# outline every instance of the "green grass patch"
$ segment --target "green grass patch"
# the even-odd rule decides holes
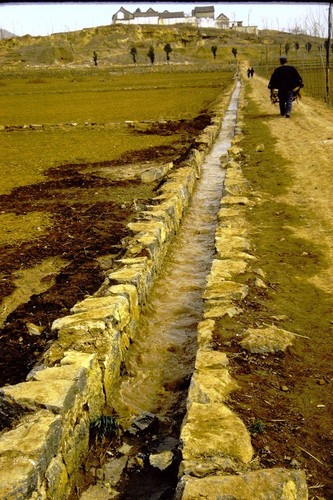
[[[15,78],[11,72],[3,74],[4,91],[0,97],[0,124],[12,127],[26,127],[25,129],[0,131],[1,143],[0,167],[3,174],[0,190],[0,194],[7,193],[14,187],[43,181],[47,169],[70,163],[89,163],[112,161],[135,152],[153,148],[180,147],[186,138],[182,132],[174,130],[169,135],[156,133],[136,133],[126,125],[125,121],[173,121],[192,120],[211,107],[216,100],[232,83],[232,73],[223,71],[161,73],[125,74],[119,73],[112,75],[104,70],[97,72],[70,71],[52,72],[35,70],[15,74]],[[31,130],[29,125],[44,125],[45,129]]]
[[[70,163],[76,164],[101,162],[114,160],[126,154],[148,148],[157,148],[165,146],[172,146],[176,139],[175,135],[162,137],[157,135],[140,136],[132,134],[130,129],[124,128],[118,130],[110,129],[76,128],[67,129],[36,131],[26,130],[7,133],[1,132],[1,146],[6,153],[0,157],[0,166],[2,173],[2,180],[0,184],[0,194],[8,193],[15,187],[43,181],[48,169]]]
[[[26,80],[23,76],[14,79],[2,80],[6,87],[0,97],[0,124],[17,125],[28,123],[49,123],[53,124],[74,121],[79,122],[92,121],[100,123],[129,120],[143,120],[193,118],[203,109],[210,105],[232,80],[232,73],[222,71],[218,72],[172,73],[117,74],[113,75],[104,71],[95,75],[83,76],[79,73],[75,76],[64,71],[62,77],[37,77]]]
[[[31,212],[25,215],[5,214],[0,214],[0,222],[1,226],[0,239],[0,245],[5,245],[12,244],[20,240],[24,240],[28,237],[29,240],[37,239],[41,237],[47,229],[51,226],[50,215],[45,213],[37,212]]]

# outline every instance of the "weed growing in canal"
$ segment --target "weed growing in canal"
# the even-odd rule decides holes
[[[119,428],[117,421],[114,417],[110,416],[106,416],[102,415],[95,420],[90,424],[90,433],[94,436],[96,440],[101,439],[108,437],[110,438],[116,436]]]

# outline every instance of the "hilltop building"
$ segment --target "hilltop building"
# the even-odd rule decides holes
[[[12,33],[4,29],[1,29],[0,27],[0,40],[8,38],[10,38],[17,36]]]
[[[209,27],[225,29],[230,29],[257,34],[258,30],[256,26],[243,26],[243,21],[231,22],[229,18],[222,13],[216,19],[214,6],[205,6],[201,7],[195,7],[192,11],[191,15],[186,15],[183,11],[175,12],[170,12],[166,10],[163,12],[159,12],[150,7],[146,12],[142,12],[140,8],[136,9],[133,13],[122,7],[112,16],[112,24],[132,24],[137,25],[141,24],[158,25],[162,26],[166,25],[185,24],[193,25],[199,27]]]

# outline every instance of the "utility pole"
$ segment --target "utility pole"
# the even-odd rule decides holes
[[[250,14],[252,10],[250,9],[249,8],[248,15],[248,26],[250,26]]]
[[[326,69],[325,73],[326,81],[326,102],[329,106],[330,102],[330,92],[329,73],[330,53],[332,24],[332,20],[331,16],[332,12],[332,2],[329,3],[328,16],[328,35],[326,47]]]

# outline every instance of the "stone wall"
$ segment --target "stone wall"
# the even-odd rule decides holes
[[[128,226],[132,234],[125,255],[109,273],[104,283],[95,295],[87,298],[73,307],[70,315],[56,320],[52,327],[59,336],[46,353],[41,364],[33,369],[25,382],[1,388],[0,393],[2,407],[19,409],[23,414],[18,424],[0,436],[0,498],[8,500],[33,499],[66,499],[75,485],[79,467],[88,452],[90,423],[103,414],[106,404],[112,405],[112,392],[115,380],[119,378],[121,365],[124,361],[142,307],[145,303],[155,277],[162,265],[168,245],[177,231],[187,207],[197,180],[200,176],[201,166],[217,135],[230,97],[227,92],[215,106],[215,118],[196,141],[196,147],[178,169],[158,169],[157,175],[164,175],[166,181],[152,204]],[[150,172],[151,178],[156,178],[154,172]]]

